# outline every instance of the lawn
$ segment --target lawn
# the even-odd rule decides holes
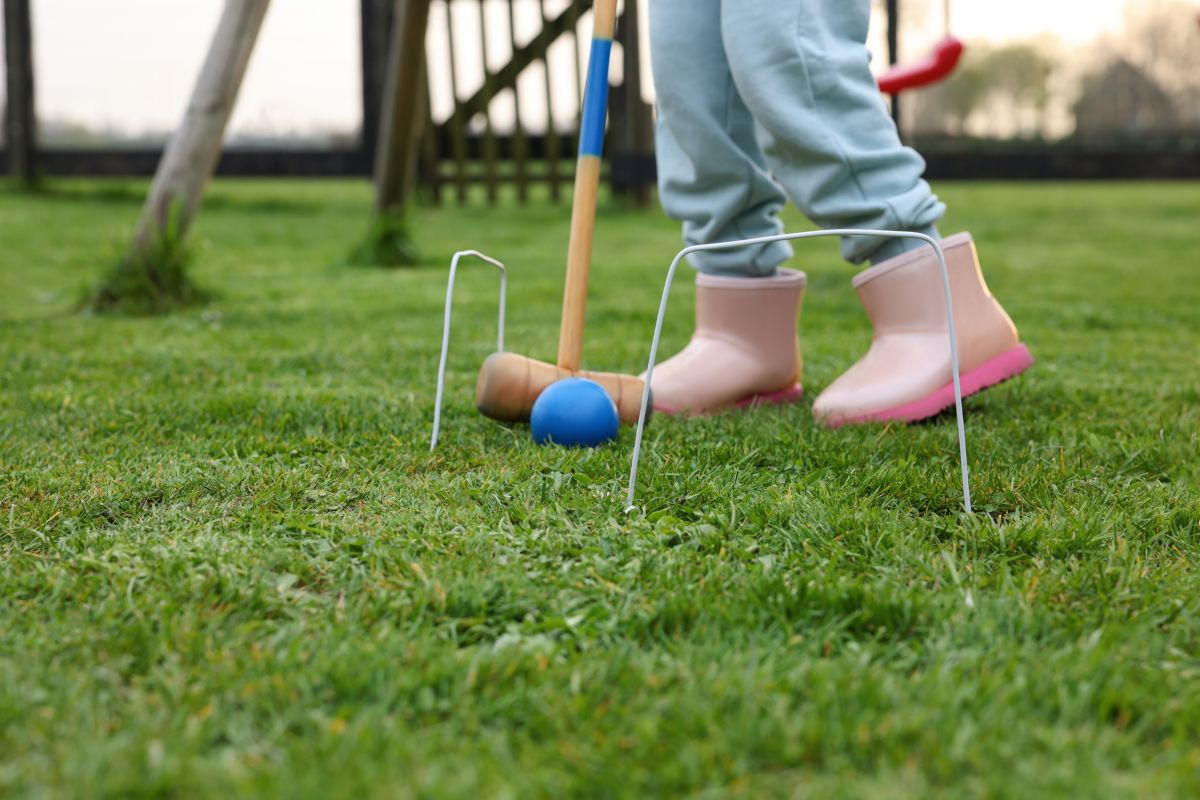
[[[209,305],[162,318],[93,317],[73,310],[132,229],[144,187],[128,182],[69,182],[32,197],[0,190],[0,796],[592,797],[694,795],[705,797],[1195,797],[1200,791],[1200,318],[1200,185],[941,185],[951,210],[943,229],[975,232],[989,280],[1040,362],[1025,376],[966,402],[976,516],[961,514],[953,417],[925,424],[828,431],[813,424],[808,404],[702,420],[655,419],[648,433],[636,513],[622,513],[632,434],[596,452],[537,448],[525,428],[496,425],[473,412],[474,372],[494,341],[496,277],[489,267],[463,266],[441,447],[428,453],[446,267],[455,248],[478,247],[511,265],[509,346],[547,360],[554,354],[569,209],[553,205],[420,208],[414,221],[427,264],[391,272],[341,263],[366,228],[370,196],[365,183],[220,181],[213,186],[195,232],[195,279],[217,296]],[[584,360],[594,369],[643,369],[662,279],[679,239],[671,220],[602,203]],[[800,244],[795,264],[811,275],[801,329],[810,398],[862,353],[870,335],[833,242]],[[691,288],[679,280],[662,347],[673,352],[690,333]]]

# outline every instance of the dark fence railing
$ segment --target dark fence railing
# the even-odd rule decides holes
[[[452,110],[435,121],[426,101],[427,125],[420,152],[421,187],[439,200],[448,194],[466,203],[470,186],[485,185],[487,197],[495,203],[501,186],[515,186],[518,199],[527,199],[531,186],[546,185],[552,198],[560,199],[573,180],[577,132],[574,126],[563,127],[562,119],[577,119],[581,105],[584,48],[580,42],[590,15],[591,0],[432,0],[438,23],[429,29],[428,73],[449,80],[429,81],[427,95],[442,91],[438,105]],[[380,116],[388,35],[393,15],[393,0],[360,0],[361,22],[362,127],[357,144],[342,148],[228,147],[217,168],[221,175],[367,176],[371,175]],[[637,29],[638,0],[627,0],[617,34],[624,60],[625,83],[612,88],[609,151],[617,188],[647,195],[653,179],[652,109],[641,98],[641,76]],[[144,176],[153,174],[162,149],[142,146],[105,148],[47,147],[37,149],[37,170],[46,175]],[[537,97],[530,96],[528,84],[519,79],[534,67],[543,72]],[[526,23],[535,18],[540,26],[532,35],[519,36],[518,16]],[[496,115],[502,103],[514,111],[502,127]],[[570,46],[552,56],[552,46],[564,39]],[[0,149],[0,169],[8,169],[8,154]],[[529,105],[537,106],[542,113],[530,115]]]
[[[495,203],[501,187],[512,187],[518,200],[526,199],[535,185],[555,200],[563,197],[573,178],[576,129],[563,122],[578,117],[583,69],[582,39],[588,23],[591,0],[434,0],[427,72],[440,78],[428,82],[427,126],[420,153],[419,179],[425,194],[437,201],[465,202],[482,195]],[[1200,179],[1200,132],[1187,130],[1125,139],[1071,138],[1059,141],[980,140],[915,134],[912,140],[926,158],[931,179]],[[393,0],[360,0],[362,23],[362,132],[357,143],[334,148],[228,147],[221,159],[217,174],[251,176],[369,176],[372,170]],[[627,0],[618,31],[624,79],[612,89],[605,175],[615,189],[647,200],[655,179],[651,108],[643,99],[636,12],[647,0]],[[45,147],[37,152],[37,169],[45,175],[152,175],[161,152],[159,148],[95,149]],[[8,154],[0,149],[0,170],[9,171]],[[541,80],[530,80],[529,70],[541,71]]]

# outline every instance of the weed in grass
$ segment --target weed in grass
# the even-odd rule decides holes
[[[377,213],[372,219],[364,239],[353,249],[348,258],[349,264],[357,266],[373,266],[393,268],[414,266],[420,262],[420,252],[411,234],[410,225],[407,218],[389,213]]]
[[[180,208],[174,207],[169,215],[166,226],[152,237],[147,247],[132,247],[117,259],[99,285],[93,288],[82,304],[85,309],[97,313],[119,313],[137,316],[161,314],[203,303],[209,299],[208,294],[195,286],[187,274],[193,256],[180,226]]]

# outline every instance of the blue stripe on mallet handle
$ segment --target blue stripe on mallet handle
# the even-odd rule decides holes
[[[611,39],[594,38],[591,47],[580,127],[579,155],[581,159],[588,157],[600,158],[603,154],[603,147],[607,109],[608,89],[608,78],[611,52],[613,43]]]
[[[607,105],[609,63],[615,26],[616,0],[596,0],[593,9],[593,34],[580,127],[580,146],[576,172],[557,366],[570,371],[578,371],[581,367],[583,331],[587,294],[588,275],[591,255]]]

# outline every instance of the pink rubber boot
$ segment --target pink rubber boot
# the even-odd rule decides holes
[[[857,275],[852,282],[875,329],[874,339],[866,355],[825,390],[813,404],[814,417],[831,426],[885,420],[917,421],[937,414],[954,404],[944,291],[937,257],[931,248],[921,248],[879,264]],[[1034,358],[1020,341],[1013,322],[989,291],[981,273],[973,241],[967,232],[943,240],[954,305],[962,392],[965,397],[1020,374],[1031,366]]]
[[[687,348],[654,368],[651,387],[655,411],[668,414],[704,415],[731,407],[799,401],[803,394],[800,379],[802,365],[797,334],[797,322],[806,281],[804,272],[780,269],[774,277],[748,278],[701,275],[696,278],[696,329]]]

